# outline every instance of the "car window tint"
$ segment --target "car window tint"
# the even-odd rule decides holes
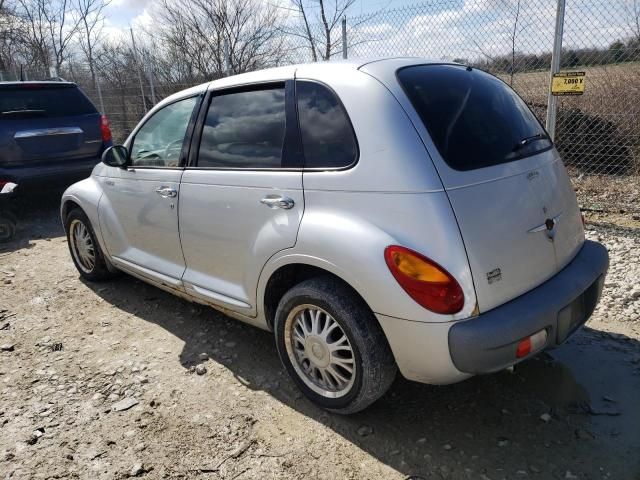
[[[335,168],[348,166],[355,162],[357,153],[356,142],[351,125],[344,109],[335,94],[326,87],[318,83],[299,81],[296,85],[296,91],[300,129],[304,152],[306,168]]]
[[[224,94],[213,97],[204,124],[198,159],[197,167],[238,168],[277,168],[281,166],[285,126],[285,89],[282,87]]]
[[[197,97],[192,97],[171,104],[161,109],[148,119],[136,134],[131,149],[131,166],[160,167],[179,167],[180,155],[189,121],[197,101]]]
[[[401,69],[396,75],[429,133],[440,154],[450,167],[457,170],[469,170],[486,167],[520,159],[550,148],[552,144],[539,122],[521,98],[501,80],[480,70],[452,65],[423,65]]]
[[[23,118],[36,117],[54,117],[84,115],[97,113],[96,109],[86,96],[75,86],[52,86],[26,83],[25,85],[0,89],[0,118],[19,115]]]

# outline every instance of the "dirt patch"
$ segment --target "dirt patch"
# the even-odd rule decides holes
[[[589,226],[589,237],[601,239],[612,251],[612,267],[602,303],[591,323],[564,346],[519,365],[513,373],[503,372],[444,387],[427,386],[398,379],[388,394],[366,411],[350,417],[335,416],[317,408],[302,397],[279,363],[271,335],[230,319],[210,309],[190,304],[127,276],[103,284],[83,284],[71,263],[53,199],[48,209],[28,209],[17,241],[0,249],[0,474],[7,479],[61,478],[114,479],[131,477],[227,479],[272,478],[445,478],[640,479],[640,410],[640,335],[638,277],[639,262],[630,256],[639,251],[637,231],[609,226]]]

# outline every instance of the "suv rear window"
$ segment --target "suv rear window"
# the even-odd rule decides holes
[[[55,86],[36,84],[25,84],[25,85],[5,87],[0,87],[0,118],[14,117],[18,116],[27,118],[36,117],[51,117],[72,116],[97,113],[96,109],[86,96],[75,86]]]
[[[428,131],[441,156],[451,168],[464,171],[501,164],[529,156],[551,148],[552,143],[540,123],[522,99],[502,81],[489,74],[474,68],[452,65],[421,65],[400,69],[397,74],[399,81]]]

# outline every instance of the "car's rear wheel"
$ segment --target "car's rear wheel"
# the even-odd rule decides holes
[[[67,239],[72,259],[77,269],[83,278],[92,281],[99,281],[111,278],[115,275],[108,270],[105,259],[90,222],[88,218],[84,212],[78,208],[73,208],[66,217],[65,228],[67,235]]]
[[[298,386],[309,399],[324,408],[342,414],[354,413],[367,407],[385,393],[395,378],[396,364],[385,337],[372,312],[357,294],[337,279],[328,276],[309,279],[295,286],[283,296],[276,311],[275,326],[276,341],[280,357],[284,365]]]

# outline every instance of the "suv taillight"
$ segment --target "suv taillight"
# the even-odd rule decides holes
[[[388,267],[396,280],[412,299],[425,308],[436,313],[445,314],[453,314],[459,312],[464,306],[464,294],[458,282],[443,268],[436,263],[424,256],[407,248],[399,246],[389,246],[385,249],[384,256]]]
[[[110,128],[108,117],[106,115],[102,115],[101,118],[100,128],[101,128],[102,139],[103,143],[111,142],[112,138],[112,134]]]

